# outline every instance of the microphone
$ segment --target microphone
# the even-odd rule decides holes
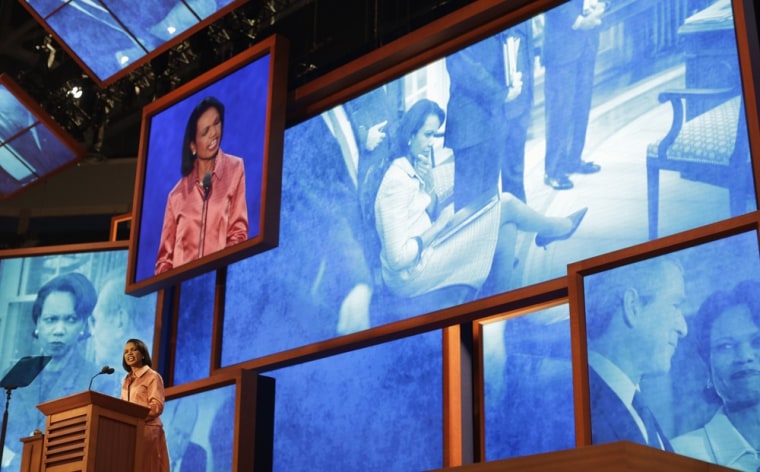
[[[94,375],[91,379],[89,383],[88,390],[91,390],[94,378],[100,375],[105,374],[109,375],[114,373],[115,369],[106,365],[102,367],[101,371]]]
[[[198,259],[202,256],[204,252],[205,231],[207,207],[208,205],[207,201],[211,188],[211,173],[207,172],[202,179],[203,195],[203,200],[201,218],[201,225],[199,234],[198,253]]]
[[[210,172],[205,174],[202,180],[202,185],[204,192],[203,196],[203,200],[206,201],[209,195],[211,188],[211,174]]]

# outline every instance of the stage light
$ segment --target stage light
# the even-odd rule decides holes
[[[48,57],[46,63],[48,69],[52,69],[55,61],[56,52],[57,52],[55,48],[49,43],[46,44],[46,48],[48,51]]]
[[[68,94],[74,98],[77,99],[81,98],[83,94],[83,91],[82,87],[78,85],[74,85],[74,86],[70,88]]]

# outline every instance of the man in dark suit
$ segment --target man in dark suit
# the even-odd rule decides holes
[[[453,149],[455,162],[454,199],[456,209],[464,207],[485,194],[492,195],[498,191],[499,168],[504,154],[507,131],[506,110],[509,88],[505,74],[506,68],[503,47],[503,35],[494,35],[447,57],[446,65],[450,80],[450,90],[445,131],[445,145]]]
[[[545,13],[544,43],[542,57],[545,67],[545,108],[546,132],[545,184],[557,190],[572,189],[573,183],[568,176],[573,173],[588,174],[599,172],[600,166],[592,162],[586,162],[581,159],[585,143],[591,104],[595,63],[599,44],[599,33],[605,4],[594,0],[572,0]]]
[[[505,149],[500,166],[502,191],[509,192],[527,204],[527,199],[524,182],[525,160],[525,149],[531,120],[534,92],[534,72],[533,67],[535,58],[532,26],[531,19],[510,28],[505,32],[506,40],[510,51],[510,58],[514,61],[512,69],[517,75],[510,88],[510,94],[506,105],[507,133],[504,144]]]
[[[524,155],[533,97],[533,48],[531,22],[526,22],[485,39],[447,57],[446,66],[450,81],[450,90],[445,128],[445,144],[454,152],[454,203],[457,210],[476,202],[483,201],[499,192],[499,178],[501,174],[501,191],[511,193],[525,203],[524,172]],[[504,290],[509,285],[511,270],[514,265],[514,253],[510,251],[498,251],[488,280],[482,293]],[[500,237],[511,238],[514,226],[501,233]]]
[[[401,94],[401,80],[396,80],[378,87],[347,102],[343,105],[347,118],[351,125],[358,148],[358,161],[357,172],[359,188],[363,184],[368,168],[373,165],[382,163],[399,156],[391,156],[391,148],[400,117],[400,110],[399,101]]]
[[[644,400],[640,387],[641,379],[647,375],[664,374],[670,371],[671,360],[679,339],[686,335],[687,327],[680,308],[685,296],[682,269],[675,260],[658,258],[621,267],[589,278],[586,288],[586,319],[588,343],[589,389],[591,412],[592,442],[597,443],[627,440],[666,450],[672,450],[668,439]]]
[[[498,177],[500,173],[502,191],[510,193],[525,202],[524,173],[525,146],[533,101],[533,63],[534,59],[532,25],[530,21],[526,21],[446,57],[446,65],[450,80],[450,92],[445,133],[446,146],[453,149],[456,162],[455,171],[455,204],[460,208],[485,193],[491,194],[497,191]]]

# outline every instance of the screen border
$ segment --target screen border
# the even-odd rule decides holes
[[[122,230],[129,231],[129,227],[132,220],[131,213],[126,213],[124,214],[116,215],[111,218],[111,225],[109,235],[109,241],[119,241],[119,234]]]

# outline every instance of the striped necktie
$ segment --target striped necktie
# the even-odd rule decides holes
[[[647,442],[650,447],[659,449],[663,449],[663,446],[660,440],[656,420],[653,414],[642,397],[641,392],[637,391],[634,396],[632,404],[633,407],[639,415],[643,422],[648,436]]]

